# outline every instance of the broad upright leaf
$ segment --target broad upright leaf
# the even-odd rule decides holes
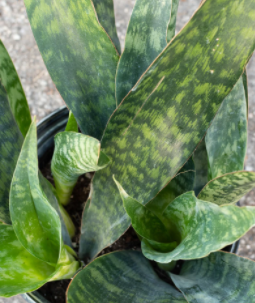
[[[162,263],[168,263],[174,260],[182,260],[195,259],[204,257],[213,251],[219,250],[226,246],[235,242],[247,232],[255,223],[255,207],[240,207],[233,205],[218,206],[212,203],[199,200],[195,197],[194,193],[189,192],[175,199],[166,209],[163,214],[165,220],[174,224],[180,235],[180,240],[179,244],[174,250],[166,252],[161,252],[152,247],[145,239],[142,242],[142,251],[146,258]],[[169,242],[174,240],[171,234]]]
[[[129,226],[130,221],[126,215],[115,184],[111,176],[114,175],[129,195],[144,204],[156,196],[158,192],[168,184],[188,159],[204,136],[223,101],[240,77],[255,47],[255,3],[248,0],[236,0],[233,9],[233,3],[227,0],[206,0],[187,25],[165,49],[122,103],[109,122],[102,141],[102,149],[113,162],[105,169],[96,173],[93,179],[93,189],[90,206],[86,216],[86,222],[83,221],[80,251],[81,256],[92,258],[106,246],[117,240]]]
[[[39,259],[52,264],[57,264],[60,255],[62,243],[61,232],[61,225],[59,217],[55,209],[51,206],[42,190],[39,182],[38,171],[37,148],[36,127],[35,122],[33,122],[28,132],[23,144],[14,173],[11,186],[10,197],[10,212],[14,230],[18,239],[26,249],[26,250]]]
[[[172,0],[167,0],[163,1],[159,0],[137,0],[134,7],[127,31],[124,50],[118,65],[116,80],[116,90],[117,104],[119,104],[132,88],[153,61],[167,45],[166,35],[169,22],[171,18]]]
[[[9,211],[9,195],[11,182],[14,170],[16,165],[20,150],[22,145],[23,137],[16,122],[10,107],[5,89],[0,82],[0,156],[0,221],[1,221],[7,224],[11,224],[10,216]]]
[[[240,172],[235,172],[223,175],[212,180],[205,186],[199,194],[198,198],[202,200],[212,202],[216,204],[221,205],[232,203],[236,203],[246,194],[255,187],[255,172],[239,171]]]
[[[110,37],[119,53],[120,54],[121,53],[121,49],[119,39],[117,33],[115,22],[114,8],[114,4],[113,0],[92,0],[94,4],[97,14],[99,21]]]
[[[177,14],[179,4],[179,0],[172,0],[171,16],[170,21],[168,25],[167,38],[167,42],[170,42],[175,35],[176,24]]]
[[[119,58],[116,49],[104,30],[99,23],[93,6],[91,0],[60,0],[56,1],[46,0],[25,0],[28,17],[37,43],[47,68],[57,88],[70,109],[73,113],[83,133],[101,139],[104,128],[110,116],[116,107],[115,94],[115,77],[117,65]]]
[[[30,254],[18,240],[13,229],[13,227],[5,225],[0,225],[0,238],[1,242],[0,253],[0,297],[8,297],[23,293],[32,291],[40,287],[47,282],[47,278],[54,272],[55,268],[37,258]]]
[[[232,254],[224,252],[215,252],[205,258],[185,262],[182,267],[179,275],[170,274],[171,277],[176,286],[181,290],[188,302],[193,303],[203,303],[208,302],[212,303],[216,302],[227,303],[239,303],[244,302],[255,303],[255,265],[254,261]]]
[[[69,131],[78,132],[78,125],[74,116],[72,112],[73,111],[69,111],[69,116],[68,121],[66,126],[65,131]]]
[[[55,149],[51,164],[51,168],[54,179],[59,202],[65,205],[68,203],[73,189],[77,181],[79,176],[88,172],[93,172],[104,168],[108,163],[108,157],[104,157],[105,161],[102,165],[98,165],[100,150],[100,143],[97,139],[78,133],[65,131],[60,133],[55,136]]]
[[[84,303],[84,297],[87,303],[99,302],[106,303],[118,303],[122,302],[129,303],[138,303],[142,302],[151,303],[186,303],[186,301],[181,293],[177,291],[174,287],[161,280],[154,271],[149,261],[145,259],[141,253],[136,251],[121,251],[108,254],[98,258],[92,262],[75,276],[68,289],[67,298],[67,303]]]
[[[205,139],[211,174],[211,178],[213,179],[227,173],[243,170],[247,143],[247,108],[246,97],[243,80],[243,77],[241,76],[234,88],[225,99],[206,135]]]
[[[11,59],[6,49],[1,40],[0,41],[0,79],[7,93],[9,102],[10,104],[11,110],[19,128],[24,137],[25,137],[31,123],[31,117],[28,105],[25,94],[22,87],[21,83],[15,68]]]

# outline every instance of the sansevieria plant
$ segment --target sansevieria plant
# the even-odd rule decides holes
[[[68,303],[100,302],[200,302],[255,303],[255,262],[221,250],[241,238],[255,223],[255,207],[236,207],[238,200],[255,186],[255,173],[243,171],[247,140],[247,81],[245,68],[255,48],[255,0],[205,0],[188,23],[176,37],[175,28],[178,0],[137,0],[130,21],[122,54],[115,26],[112,0],[24,0],[35,39],[51,77],[70,110],[69,119],[65,131],[55,135],[55,149],[51,164],[55,184],[54,188],[38,171],[36,123],[31,119],[25,95],[12,62],[4,46],[0,45],[0,296],[7,297],[36,290],[49,281],[72,279],[65,297]],[[75,228],[65,208],[79,176],[95,171],[88,200],[83,212],[78,255],[73,249],[71,239]],[[131,223],[141,242],[141,251],[118,251],[96,257],[104,248],[112,244],[124,234]],[[170,282],[161,279],[154,270],[155,264],[164,271]],[[185,261],[178,264],[178,272],[174,266],[179,259]]]

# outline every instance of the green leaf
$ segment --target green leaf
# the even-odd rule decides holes
[[[207,183],[210,174],[210,170],[208,162],[208,156],[206,148],[205,139],[203,139],[198,146],[193,155],[193,159],[195,166],[195,179],[194,190],[196,194],[197,195]]]
[[[225,99],[205,137],[206,146],[211,172],[211,178],[213,179],[227,173],[243,170],[247,143],[247,105],[243,79],[242,75],[239,80],[231,92]]]
[[[80,256],[92,258],[104,248],[117,240],[130,225],[130,221],[126,214],[115,184],[111,176],[114,175],[129,195],[144,205],[155,197],[170,181],[177,173],[194,151],[196,147],[205,135],[221,104],[240,77],[255,47],[255,21],[253,17],[255,13],[255,3],[248,0],[236,0],[235,5],[227,0],[206,0],[191,20],[166,48],[114,113],[107,126],[102,142],[102,149],[112,161],[108,167],[96,173],[93,179],[93,188],[90,207],[83,223],[81,239]],[[219,44],[215,52],[211,50]]]
[[[9,297],[18,294],[32,291],[40,287],[47,282],[48,277],[55,271],[54,267],[36,258],[28,252],[18,240],[13,229],[13,227],[5,225],[0,225],[0,239],[1,243],[0,252],[0,297]]]
[[[72,112],[73,111],[69,111],[69,118],[66,126],[65,131],[69,131],[78,132],[78,125],[76,120]]]
[[[51,168],[55,183],[58,199],[60,203],[65,205],[68,204],[71,194],[79,176],[88,172],[93,172],[102,169],[107,166],[109,159],[104,155],[105,160],[100,167],[98,165],[100,150],[100,143],[97,139],[78,133],[64,131],[55,136],[55,148],[51,164]]]
[[[167,42],[170,42],[175,35],[176,24],[177,14],[179,4],[179,0],[172,0],[171,16],[170,21],[168,25],[167,38]]]
[[[114,44],[119,54],[121,53],[121,49],[119,39],[117,33],[115,22],[114,8],[114,4],[113,0],[92,0],[93,4],[94,2],[95,10],[96,10],[99,21],[110,37]]]
[[[31,122],[31,117],[30,112],[24,91],[23,90],[21,83],[15,68],[11,59],[4,45],[0,39],[0,79],[3,85],[6,90],[11,110],[19,128],[24,137],[29,129]]]
[[[39,259],[52,264],[57,264],[60,256],[62,240],[61,235],[61,225],[59,217],[55,209],[51,206],[42,190],[39,182],[38,171],[37,146],[36,125],[33,121],[24,141],[13,177],[11,186],[10,197],[10,212],[14,230],[18,239],[25,248],[33,255]]]
[[[219,302],[224,303],[237,303],[244,302],[255,303],[255,263],[251,260],[232,254],[224,252],[216,252],[211,254],[207,257],[202,259],[187,261],[184,263],[181,269],[180,275],[170,274],[172,279],[176,286],[180,289],[187,300],[191,303]]]
[[[255,223],[255,207],[238,207],[233,205],[219,206],[212,203],[203,201],[196,198],[193,192],[189,192],[175,199],[166,209],[163,214],[166,220],[174,225],[180,234],[181,240],[173,251],[163,253],[154,249],[146,240],[142,240],[142,251],[146,258],[162,263],[168,263],[174,260],[184,260],[200,258],[204,257],[213,251],[219,250],[226,246],[235,242],[247,232]]]
[[[116,80],[116,90],[117,104],[119,104],[136,83],[152,62],[160,53],[164,49],[167,44],[166,34],[170,18],[171,18],[172,0],[160,1],[162,0],[137,0],[134,7],[127,31],[124,50],[118,65]]]
[[[68,107],[73,113],[83,133],[101,139],[103,131],[110,116],[116,107],[115,94],[115,75],[119,56],[113,44],[104,30],[101,26],[98,20],[91,0],[76,0],[72,1],[66,0],[53,1],[49,0],[25,0],[28,17],[36,40],[46,66],[56,86]]]
[[[174,287],[161,280],[154,271],[149,261],[144,258],[140,252],[134,251],[123,251],[108,254],[98,258],[92,262],[75,276],[68,289],[67,298],[67,303],[83,303],[85,298],[88,303],[100,302],[105,303],[117,303],[121,302],[130,303],[150,302],[165,303],[185,303],[186,301],[181,293],[177,291]]]
[[[255,173],[253,172],[240,171],[238,172],[230,173],[216,178],[210,181],[202,190],[197,197],[202,200],[207,201],[214,203],[218,205],[222,205],[232,203],[236,203],[246,194],[255,187]]]
[[[163,190],[159,192],[157,196],[146,204],[146,208],[152,211],[161,218],[161,216],[166,207],[177,197],[181,195],[186,192],[193,190],[195,177],[194,163],[191,157],[184,166],[178,173]]]
[[[9,211],[9,195],[11,182],[14,170],[16,166],[17,161],[22,144],[23,140],[23,137],[16,122],[10,107],[5,89],[0,82],[0,156],[0,221],[1,221],[7,224],[11,224],[10,216]]]

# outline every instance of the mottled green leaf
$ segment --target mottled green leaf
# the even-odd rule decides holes
[[[13,176],[10,193],[10,212],[14,230],[18,239],[27,250],[33,255],[39,259],[52,264],[57,264],[61,250],[61,225],[59,217],[55,209],[51,206],[42,190],[39,182],[38,171],[37,146],[36,125],[33,121],[24,141]]]
[[[255,303],[255,263],[251,260],[232,254],[224,252],[216,252],[211,254],[206,258],[184,262],[179,275],[170,274],[172,279],[176,286],[180,289],[187,300],[191,303],[203,303],[207,302],[214,303],[239,303],[244,302]]]
[[[24,137],[28,130],[31,123],[31,117],[28,105],[25,94],[22,87],[21,83],[15,68],[11,59],[4,45],[0,39],[0,79],[7,93],[10,106],[11,110],[19,128]]]
[[[117,33],[115,22],[114,8],[114,4],[113,0],[92,0],[93,4],[94,2],[95,10],[96,10],[99,21],[110,37],[119,53],[120,54],[121,53],[121,49],[119,39]]]
[[[0,221],[1,221],[7,224],[11,224],[10,216],[9,211],[9,195],[11,182],[14,170],[15,169],[20,150],[22,145],[23,137],[12,113],[5,89],[0,82]]]
[[[216,204],[221,205],[232,203],[236,203],[247,193],[255,187],[255,173],[253,172],[240,171],[238,172],[230,173],[216,178],[210,181],[202,190],[197,197],[202,200],[211,202]]]
[[[144,239],[142,242],[142,251],[146,258],[162,263],[168,263],[174,260],[184,260],[201,258],[207,255],[212,251],[216,251],[236,241],[246,233],[255,223],[255,207],[240,207],[233,205],[218,206],[212,203],[203,201],[196,198],[193,192],[189,192],[178,197],[167,207],[163,214],[166,220],[174,224],[180,235],[180,240],[179,244],[174,250],[167,252],[161,252],[156,250]]]
[[[247,120],[248,122],[248,118],[249,104],[248,89],[248,80],[246,68],[242,76],[243,78],[243,83],[245,92],[246,102],[247,107],[246,108],[247,116]]]
[[[91,172],[99,170],[105,167],[108,164],[109,160],[105,155],[105,161],[100,166],[98,165],[100,150],[100,143],[97,139],[78,133],[65,131],[60,133],[55,136],[55,148],[51,164],[51,168],[55,183],[58,199],[60,203],[65,205],[68,204],[70,196],[79,176],[88,172]]]
[[[205,135],[222,102],[237,82],[255,47],[255,3],[248,0],[236,0],[234,4],[227,0],[206,0],[191,20],[166,48],[114,113],[109,122],[102,141],[102,149],[112,161],[107,168],[96,173],[93,179],[93,191],[91,197],[91,203],[82,226],[81,235],[80,256],[92,258],[105,247],[117,240],[130,225],[130,221],[125,213],[117,188],[111,177],[113,174],[130,196],[144,204],[156,196],[161,189],[165,187],[181,168],[194,151],[196,147]]]
[[[136,83],[152,62],[160,53],[164,49],[167,44],[166,34],[169,22],[171,18],[172,0],[167,0],[163,1],[159,0],[137,0],[134,7],[127,31],[124,50],[118,65],[116,80],[116,90],[117,104],[119,104]]]
[[[176,24],[177,14],[179,4],[179,0],[172,0],[171,16],[170,21],[168,25],[167,38],[167,42],[170,42],[175,35]]]
[[[69,116],[68,121],[66,126],[65,131],[69,131],[78,132],[78,125],[76,120],[72,112],[73,111],[69,111]]]
[[[207,183],[208,181],[208,177],[210,173],[208,161],[208,157],[205,143],[205,139],[203,139],[198,146],[193,155],[193,159],[195,166],[195,179],[194,190],[196,194],[196,196]]]
[[[54,272],[55,268],[37,258],[30,254],[18,240],[14,232],[13,227],[5,225],[0,225],[0,239],[1,243],[0,252],[0,296],[7,297],[13,296],[20,293],[30,292],[40,287],[46,283],[48,277]]]
[[[184,166],[178,173],[163,190],[159,192],[159,193],[156,197],[146,204],[146,208],[152,210],[157,216],[161,216],[166,207],[177,197],[186,192],[193,190],[195,177],[195,169],[193,161],[191,157]]]
[[[37,43],[47,68],[55,84],[61,95],[74,115],[83,133],[101,139],[106,124],[110,116],[116,107],[115,94],[115,77],[117,65],[119,57],[113,44],[104,30],[98,21],[92,2],[89,0],[60,0],[56,1],[46,0],[25,0],[28,17]]]
[[[123,251],[108,254],[98,258],[92,262],[75,276],[68,289],[67,298],[67,303],[84,303],[84,300],[89,303],[99,302],[102,303],[139,303],[143,302],[150,303],[154,302],[161,303],[185,303],[186,301],[181,293],[177,291],[174,287],[160,279],[154,271],[149,261],[145,259],[141,253],[136,251]]]
[[[243,170],[247,143],[247,107],[246,98],[243,80],[241,76],[238,82],[228,96],[226,97],[206,135],[205,140],[211,174],[211,178],[213,179],[227,173]]]

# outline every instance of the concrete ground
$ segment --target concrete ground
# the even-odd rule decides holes
[[[12,58],[20,76],[29,104],[32,114],[37,116],[38,121],[46,115],[55,109],[59,108],[64,102],[55,88],[45,67],[33,37],[22,0],[0,0],[0,36],[7,48]],[[255,57],[253,56],[248,66],[249,88],[249,95],[250,99],[249,110],[249,134],[246,167],[247,170],[255,170],[255,154],[252,153],[255,149]],[[116,22],[122,48],[124,44],[125,33],[135,0],[114,0],[116,11]],[[200,0],[180,0],[180,4],[177,21],[177,31],[179,31],[192,15],[199,5]],[[241,240],[239,254],[243,256],[249,257],[255,260],[255,229],[251,229]],[[255,205],[255,191],[253,191],[241,200],[243,205]],[[0,298],[0,303],[22,303],[26,302],[19,296],[8,299]]]

